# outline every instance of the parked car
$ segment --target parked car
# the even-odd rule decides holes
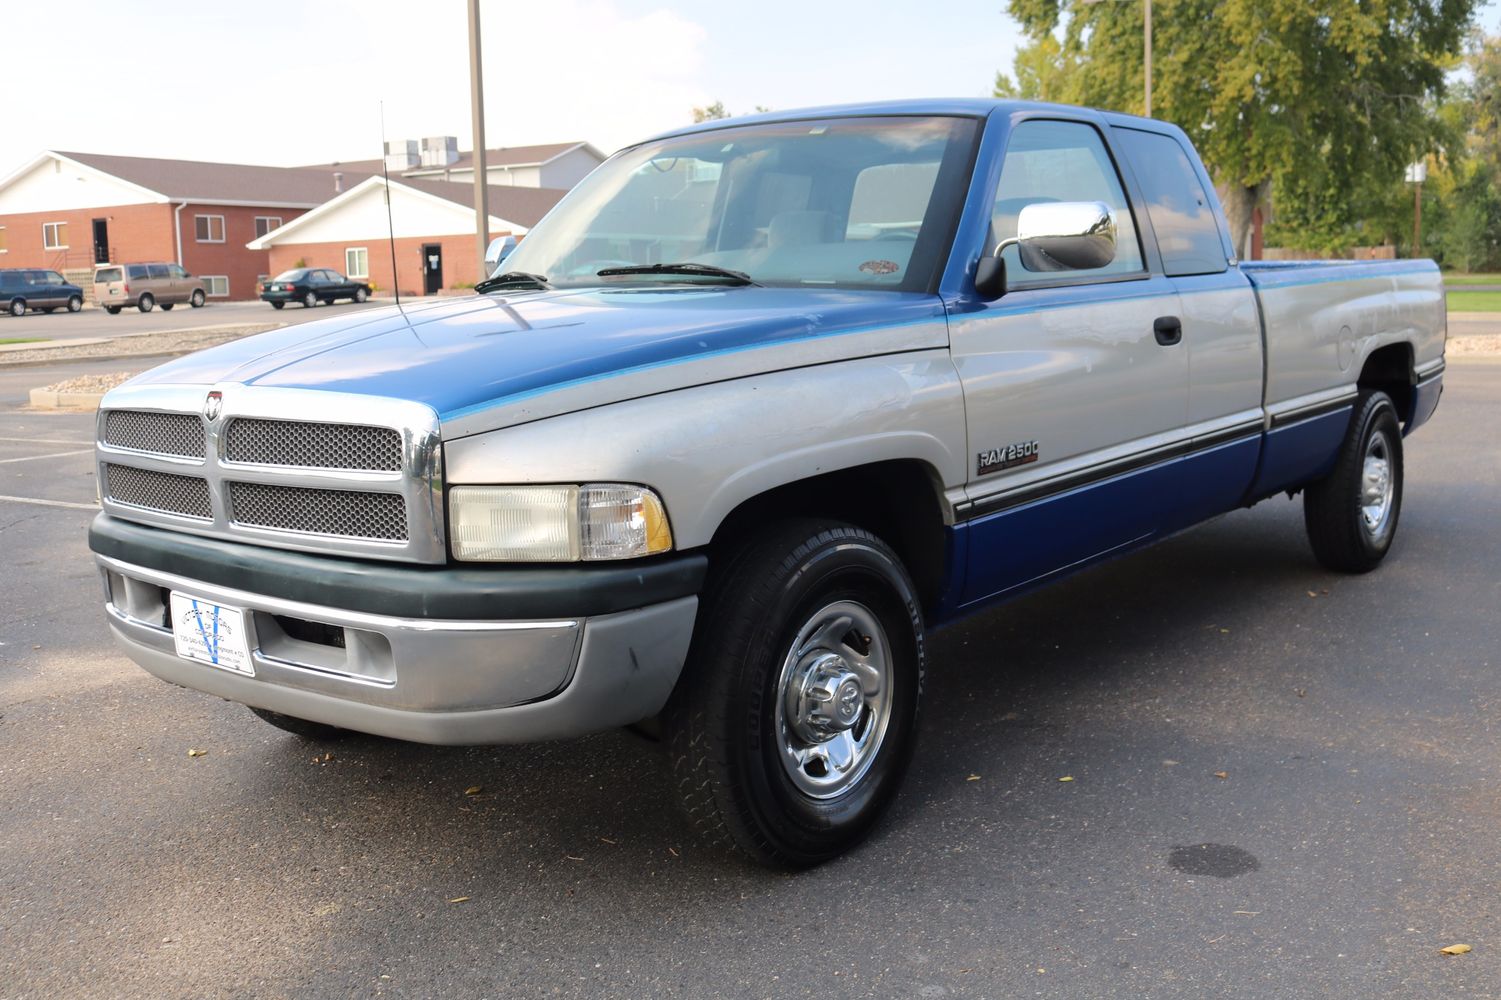
[[[305,307],[312,308],[320,302],[330,304],[339,299],[348,299],[357,303],[365,302],[372,291],[367,283],[349,278],[336,270],[313,268],[297,268],[282,273],[262,284],[260,299],[269,302],[275,309],[281,309],[289,302],[299,302]]]
[[[95,301],[113,315],[128,307],[137,307],[141,313],[149,312],[159,304],[163,310],[170,310],[178,303],[187,302],[194,308],[202,307],[207,299],[204,283],[173,261],[102,265],[96,267],[94,279]]]
[[[0,301],[12,316],[23,316],[28,309],[49,314],[58,308],[65,308],[70,312],[78,312],[83,306],[83,293],[81,288],[68,282],[58,271],[43,269],[0,269]]]
[[[305,337],[269,332],[169,362],[106,394],[96,453],[103,501],[89,536],[108,590],[106,621],[123,650],[159,678],[246,704],[269,723],[316,740],[351,730],[440,745],[550,740],[655,719],[685,811],[704,837],[778,866],[816,865],[861,839],[896,792],[914,744],[931,630],[1229,511],[1300,490],[1312,553],[1330,571],[1368,573],[1390,554],[1403,502],[1405,438],[1435,412],[1444,380],[1445,308],[1441,276],[1431,260],[1239,264],[1211,181],[1184,131],[1159,121],[1079,108],[986,99],[877,103],[703,123],[622,149],[569,193],[471,297],[424,304],[420,316],[381,310]],[[1402,595],[1365,584],[1361,599],[1400,605]]]

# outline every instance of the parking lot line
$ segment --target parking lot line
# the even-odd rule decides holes
[[[83,503],[6,495],[0,495],[0,502],[9,502],[71,509],[75,509],[96,511],[100,509],[98,503]]]
[[[94,449],[90,447],[84,449],[71,451],[0,459],[0,464],[6,464],[18,462],[73,456],[92,453]]]
[[[0,442],[10,442],[34,444],[52,444],[85,447],[92,447],[93,442],[89,441],[61,439],[53,439],[22,437],[0,436]]]

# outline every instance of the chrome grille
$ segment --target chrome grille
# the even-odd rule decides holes
[[[110,410],[105,417],[104,440],[108,446],[168,455],[201,458],[205,456],[205,433],[199,417],[193,414],[122,410]]]
[[[402,436],[392,428],[349,424],[241,418],[230,422],[226,435],[225,459],[230,462],[317,468],[398,472],[401,468]]]
[[[242,525],[286,531],[385,541],[407,541],[408,535],[405,500],[400,494],[349,491],[240,482],[228,484],[232,521]]]
[[[200,477],[179,475],[113,464],[107,465],[107,487],[109,499],[119,503],[188,517],[211,520],[213,516],[209,488],[206,480]]]

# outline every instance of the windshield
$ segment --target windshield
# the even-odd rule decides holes
[[[294,269],[283,272],[271,280],[276,281],[296,281],[304,277],[307,273],[307,269]]]
[[[506,258],[502,272],[519,271],[544,276],[553,286],[714,281],[713,275],[647,274],[597,277],[598,271],[615,267],[689,262],[738,271],[764,285],[925,290],[947,251],[972,159],[976,120],[948,117],[886,117],[789,122],[726,128],[671,138],[626,150],[610,159],[570,193]]]

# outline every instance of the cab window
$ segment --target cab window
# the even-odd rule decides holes
[[[1105,203],[1114,213],[1117,233],[1115,260],[1104,267],[1086,271],[1036,272],[1026,270],[1014,245],[1002,252],[1011,282],[1044,281],[1062,283],[1101,277],[1139,273],[1145,268],[1132,215],[1115,167],[1097,130],[1082,122],[1035,120],[1017,124],[1010,136],[992,214],[991,247],[1017,235],[1018,216],[1023,208],[1034,203],[1094,201]]]

